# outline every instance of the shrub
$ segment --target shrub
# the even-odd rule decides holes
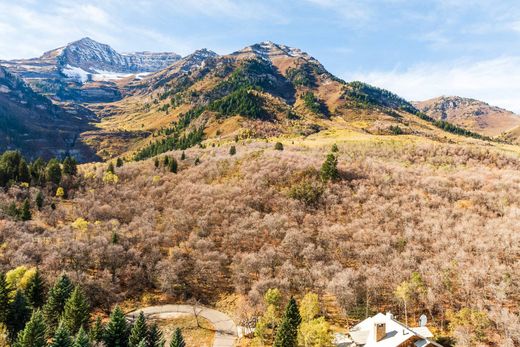
[[[292,198],[301,202],[307,206],[311,206],[313,207],[317,206],[323,194],[324,190],[323,185],[319,182],[315,180],[309,179],[305,179],[295,184],[290,188],[288,196]]]
[[[284,149],[283,144],[280,142],[276,142],[276,143],[274,147],[275,150],[283,151]]]
[[[339,177],[339,172],[337,168],[337,158],[334,154],[330,153],[331,154],[328,154],[326,159],[322,165],[320,173],[322,180],[326,182],[331,180],[333,181],[338,179]]]

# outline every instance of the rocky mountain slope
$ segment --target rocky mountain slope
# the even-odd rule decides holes
[[[100,154],[105,157],[121,155],[144,157],[156,154],[169,149],[192,146],[202,141],[207,144],[235,139],[308,136],[324,130],[341,129],[352,133],[391,136],[397,135],[426,137],[445,141],[449,132],[476,137],[480,136],[441,121],[437,121],[419,112],[412,104],[392,93],[360,82],[347,83],[329,73],[319,61],[301,50],[269,42],[263,42],[245,48],[231,54],[220,56],[208,50],[201,50],[180,60],[163,70],[126,84],[123,91],[127,97],[120,101],[106,105],[95,105],[91,107],[102,119],[101,130],[84,134],[88,142],[94,145]],[[120,140],[113,134],[125,134]]]
[[[444,96],[436,98],[414,103],[416,107],[429,116],[435,119],[441,119],[482,134],[490,136],[497,136],[515,127],[520,125],[520,116],[510,111],[473,99],[454,96],[449,97]]]
[[[61,106],[55,105],[47,98],[34,92],[26,83],[3,67],[0,66],[0,152],[10,149],[18,149],[31,159],[40,156],[47,158],[56,156],[60,157],[70,153],[82,161],[93,160],[97,158],[91,149],[80,141],[79,137],[81,133],[92,128],[88,122],[95,120],[95,115],[88,110],[79,106],[70,104]]]
[[[147,53],[128,55],[119,54],[109,47],[87,38],[46,53],[42,57],[24,62],[9,62],[15,71],[39,92],[59,100],[72,100],[72,105],[83,104],[102,121],[87,131],[81,126],[80,139],[94,149],[98,156],[105,159],[121,156],[131,159],[142,159],[173,149],[183,149],[200,144],[204,146],[243,139],[287,137],[294,138],[334,130],[352,136],[366,135],[432,139],[438,141],[460,141],[481,136],[441,120],[436,120],[422,113],[411,103],[388,91],[360,82],[346,82],[329,73],[319,61],[301,50],[270,42],[262,42],[222,56],[204,48],[168,65],[179,56]],[[157,72],[148,71],[165,65],[169,66]],[[451,134],[466,135],[461,138]]]
[[[89,38],[84,38],[67,45],[47,52],[38,58],[7,61],[1,61],[0,63],[23,78],[36,91],[60,101],[89,102],[104,102],[118,100],[122,97],[119,87],[119,82],[126,79],[139,78],[144,74],[160,70],[179,60],[180,56],[174,53],[163,53],[141,52],[120,54],[106,44],[99,43]]]

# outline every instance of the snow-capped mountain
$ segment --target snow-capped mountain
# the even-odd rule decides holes
[[[121,94],[115,84],[116,80],[132,78],[138,79],[145,75],[165,68],[182,58],[178,54],[170,52],[157,53],[151,52],[119,53],[108,45],[97,42],[87,37],[50,51],[44,53],[41,57],[8,61],[0,61],[0,63],[21,77],[36,91],[57,100],[67,100],[87,102],[112,101],[121,98]]]
[[[178,54],[172,53],[161,53],[143,52],[120,54],[108,45],[97,42],[87,37],[69,44],[62,48],[45,53],[44,56],[57,56],[58,64],[64,69],[67,67],[79,68],[88,73],[97,74],[101,72],[124,73],[135,73],[152,72],[160,70],[170,65],[181,58]]]

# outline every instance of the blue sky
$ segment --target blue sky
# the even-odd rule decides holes
[[[86,36],[110,45],[119,51],[149,50],[156,51],[173,51],[185,55],[199,48],[209,48],[223,55],[257,42],[268,40],[300,48],[320,60],[329,71],[347,80],[359,79],[391,90],[411,100],[424,99],[441,95],[458,95],[480,99],[490,103],[520,112],[520,7],[515,0],[458,0],[190,0],[155,1],[151,0],[16,0],[0,0],[0,59],[38,56],[43,52]]]

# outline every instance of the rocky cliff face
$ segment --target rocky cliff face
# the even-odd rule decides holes
[[[23,81],[5,68],[0,66],[0,152],[10,149],[21,150],[29,159],[41,156],[45,158],[59,157],[69,154],[76,156],[81,162],[96,159],[94,152],[79,140],[79,135],[92,127],[88,124],[95,119],[95,114],[77,105],[69,105],[59,106],[54,104],[47,98],[35,92]]]

